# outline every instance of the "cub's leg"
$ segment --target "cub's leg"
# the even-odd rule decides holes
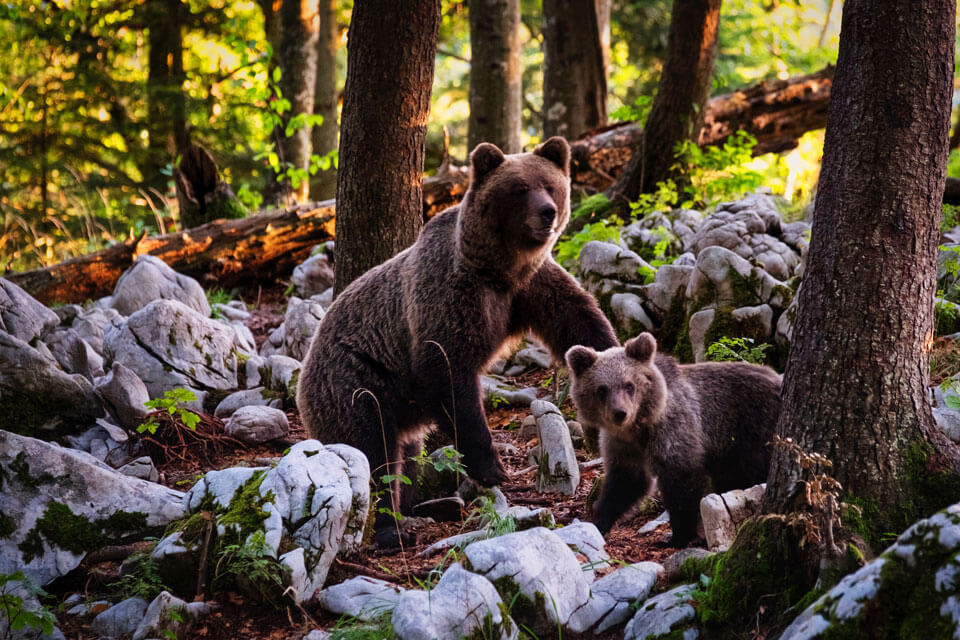
[[[705,472],[682,468],[673,468],[658,475],[658,484],[664,500],[664,504],[670,515],[670,523],[673,532],[667,546],[684,547],[697,538],[697,525],[699,521],[699,503],[709,484],[709,479]]]

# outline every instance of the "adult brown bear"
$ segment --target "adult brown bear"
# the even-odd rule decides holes
[[[505,156],[494,144],[479,144],[470,156],[472,179],[462,202],[431,219],[414,245],[351,283],[335,301],[317,330],[299,378],[297,404],[308,432],[321,441],[348,443],[366,453],[375,483],[385,475],[403,473],[404,462],[421,450],[424,430],[436,425],[454,441],[470,476],[485,487],[508,479],[487,430],[479,377],[507,341],[530,330],[542,338],[558,361],[569,347],[581,343],[601,350],[618,344],[610,324],[594,300],[549,255],[569,218],[569,146],[564,139],[554,136],[530,153]],[[377,513],[375,543],[384,548],[397,544],[395,524],[389,514]],[[400,502],[394,489],[394,510],[408,511],[412,495],[408,489]],[[407,464],[406,475],[415,475]]]

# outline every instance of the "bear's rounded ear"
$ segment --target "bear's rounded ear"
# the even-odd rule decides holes
[[[597,353],[591,348],[579,345],[570,348],[565,355],[565,359],[568,366],[574,375],[580,375],[592,366],[596,361],[598,357]]]
[[[478,181],[490,172],[498,167],[504,162],[505,158],[504,154],[496,145],[489,143],[481,143],[474,148],[470,155],[470,161],[473,172],[473,179]]]
[[[569,174],[570,154],[570,148],[568,142],[562,137],[555,135],[534,149],[534,154],[545,158],[556,164],[565,174]]]
[[[625,352],[628,357],[639,361],[645,364],[649,364],[652,360],[657,348],[655,339],[650,333],[644,332],[625,343]]]

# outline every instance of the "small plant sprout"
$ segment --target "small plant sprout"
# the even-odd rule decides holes
[[[186,403],[196,401],[196,395],[188,389],[176,388],[165,392],[164,396],[145,402],[145,406],[156,411],[164,411],[172,416],[180,419],[190,430],[195,430],[200,420],[200,415],[181,406]],[[137,428],[138,433],[147,433],[154,435],[160,425],[151,417]]]

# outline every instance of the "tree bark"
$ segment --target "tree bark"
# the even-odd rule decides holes
[[[481,142],[491,142],[507,153],[518,153],[521,149],[521,120],[522,96],[519,29],[520,21],[520,0],[469,0],[469,12],[471,61],[469,95],[470,113],[468,127],[468,147],[472,149]]]
[[[237,198],[228,184],[220,177],[218,169],[212,155],[199,145],[191,144],[184,152],[179,166],[175,168],[173,174],[179,208],[180,229],[189,229],[219,218],[243,218],[249,213]]]
[[[607,54],[604,50],[604,29],[609,30],[609,3],[605,0],[543,0],[544,25],[543,102],[544,137],[560,135],[572,140],[589,131],[606,123],[607,73]]]
[[[952,88],[955,26],[953,0],[871,2],[848,0],[844,5],[840,46],[813,219],[813,231],[784,381],[780,434],[793,439],[803,450],[823,455],[833,461],[832,475],[841,483],[844,496],[865,506],[864,517],[871,534],[903,530],[929,504],[955,502],[956,496],[922,495],[919,490],[937,468],[937,456],[927,455],[930,442],[943,450],[949,472],[957,471],[956,452],[934,425],[927,397],[928,356],[932,340],[939,214],[945,183]],[[781,448],[775,449],[764,506],[767,512],[787,513],[801,470],[795,458]]]
[[[79,303],[111,294],[118,278],[142,254],[154,255],[179,272],[197,278],[203,285],[229,287],[270,281],[281,276],[287,276],[294,267],[308,257],[313,247],[332,238],[334,211],[333,200],[264,213],[237,220],[217,220],[189,230],[160,236],[142,237],[42,269],[7,274],[3,277],[17,284],[43,303]]]
[[[611,200],[619,207],[637,198],[640,193],[655,191],[657,183],[671,177],[676,145],[685,140],[697,141],[709,95],[716,51],[721,0],[674,0],[669,31],[667,53],[657,93],[647,120],[645,133],[629,164],[610,192]]]
[[[335,262],[335,296],[361,274],[391,257],[414,242],[422,225],[422,196],[421,185],[440,12],[440,0],[416,0],[400,5],[392,0],[370,0],[355,3],[348,38],[348,61],[342,118],[340,148],[340,174],[338,178]]]
[[[319,26],[317,42],[317,58],[313,113],[323,117],[322,123],[312,128],[312,152],[322,156],[337,148],[338,144],[337,108],[338,100],[336,56],[340,38],[335,0],[319,0]],[[327,169],[322,169],[310,178],[310,196],[313,201],[335,198],[337,169],[332,165]]]
[[[184,78],[182,33],[181,28],[187,8],[180,0],[148,0],[145,6],[146,22],[148,29],[148,77],[147,81],[149,149],[147,166],[144,171],[144,180],[163,194],[166,190],[167,178],[160,171],[190,144],[186,122],[186,108],[183,87]]]

